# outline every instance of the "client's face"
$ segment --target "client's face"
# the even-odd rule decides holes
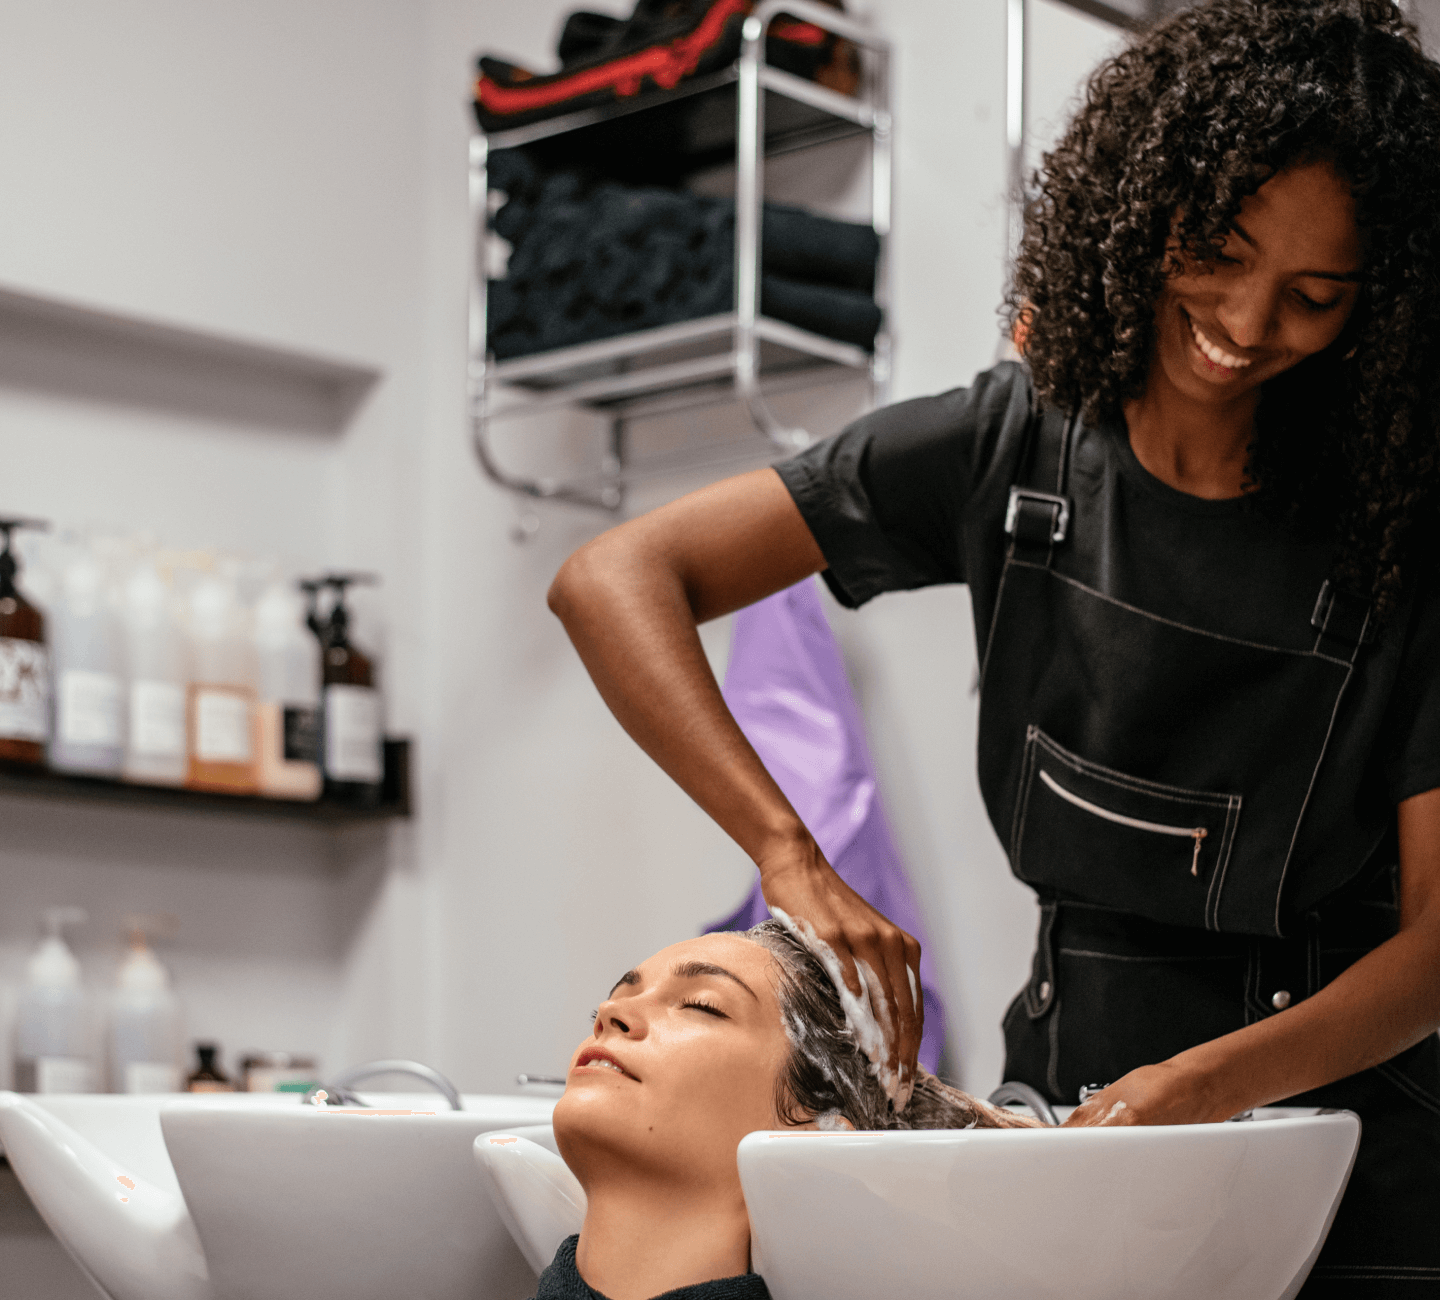
[[[716,934],[686,941],[665,949],[622,976],[598,1009],[592,1032],[571,1058],[565,1093],[554,1111],[554,1133],[568,1163],[586,1186],[598,1174],[627,1170],[697,1187],[738,1182],[735,1148],[746,1133],[779,1126],[774,1107],[776,1082],[790,1052],[772,982],[772,959],[763,947],[732,935]]]

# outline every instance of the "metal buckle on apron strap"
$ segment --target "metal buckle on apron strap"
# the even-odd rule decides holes
[[[1068,533],[1071,505],[1068,497],[1021,486],[1011,486],[1004,526],[1004,533],[1022,543],[1046,546],[1064,541]]]
[[[1329,637],[1351,646],[1369,644],[1375,637],[1375,627],[1371,617],[1371,606],[1369,600],[1339,590],[1327,579],[1322,586],[1311,619],[1311,625],[1319,631],[1323,637]]]

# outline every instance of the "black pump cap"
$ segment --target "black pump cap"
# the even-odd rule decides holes
[[[195,1044],[200,1066],[203,1070],[213,1071],[215,1063],[215,1057],[219,1047],[215,1043],[199,1043]]]
[[[345,602],[346,590],[353,585],[379,585],[380,576],[370,573],[353,573],[339,572],[323,574],[320,578],[303,580],[298,585],[307,597],[307,624],[325,646],[348,647],[347,635],[349,615]],[[318,609],[319,591],[330,587],[335,593],[335,600],[326,618],[322,621]]]
[[[18,596],[15,584],[15,578],[18,572],[18,563],[12,551],[12,534],[15,529],[26,528],[46,531],[50,526],[48,521],[17,517],[0,517],[0,535],[3,535],[3,551],[0,551],[0,598],[14,598]]]

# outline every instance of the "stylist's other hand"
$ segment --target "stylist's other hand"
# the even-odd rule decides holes
[[[1098,1093],[1093,1094],[1063,1122],[1066,1127],[1181,1124],[1215,1122],[1229,1117],[1212,1113],[1204,1099],[1204,1091],[1184,1068],[1172,1061],[1139,1067]]]
[[[881,1071],[881,1079],[897,1111],[904,1109],[913,1090],[924,1015],[919,978],[920,943],[869,904],[837,875],[813,840],[760,862],[762,892],[769,907],[800,929],[802,938],[818,940],[829,948],[846,990],[863,1005],[868,1001],[883,1036],[882,1046],[861,1044]],[[863,963],[863,982],[856,962]]]

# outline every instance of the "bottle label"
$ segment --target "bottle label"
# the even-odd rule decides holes
[[[127,1093],[165,1093],[179,1091],[179,1069],[171,1064],[152,1062],[129,1062],[124,1065],[123,1091]]]
[[[46,649],[42,643],[18,638],[0,638],[0,738],[44,742],[48,737],[49,676]]]
[[[185,752],[185,696],[182,688],[170,682],[139,680],[132,682],[130,692],[130,753],[142,757],[169,758],[182,757]]]
[[[379,783],[383,775],[381,732],[381,705],[379,693],[374,688],[336,684],[325,688],[325,773],[331,780]]]
[[[60,674],[57,728],[62,743],[73,745],[117,746],[121,743],[121,687],[119,678],[115,674],[86,670],[67,670]]]
[[[40,1093],[89,1093],[93,1088],[93,1079],[90,1063],[83,1058],[64,1058],[49,1057],[35,1059],[35,1092]]]
[[[283,724],[282,747],[284,760],[309,763],[318,765],[321,761],[321,711],[313,706],[298,706],[286,705],[283,709]]]
[[[195,693],[195,759],[205,762],[248,763],[252,761],[251,705],[248,698],[235,692],[201,688]]]

